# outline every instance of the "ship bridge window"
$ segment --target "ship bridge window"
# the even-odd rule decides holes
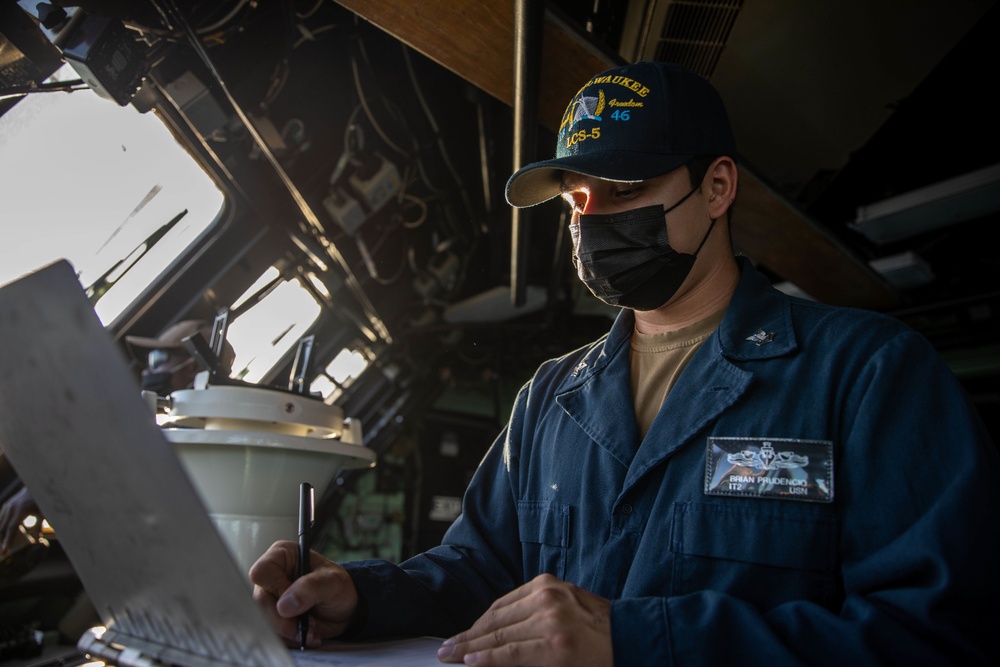
[[[271,380],[266,376],[288,354],[293,354],[299,342],[320,315],[321,306],[312,295],[298,280],[278,280],[280,275],[276,268],[271,267],[234,303],[233,310],[241,311],[243,304],[271,283],[275,283],[263,297],[232,320],[227,331],[227,339],[237,352],[233,368],[233,377],[254,383],[265,381],[269,383],[284,384],[289,378]]]
[[[331,403],[341,396],[344,389],[350,385],[369,365],[368,359],[360,352],[344,347],[313,381],[310,386],[310,392],[321,394],[326,403]]]
[[[177,142],[153,111],[143,115],[131,106],[121,107],[85,88],[71,92],[34,93],[26,96],[0,117],[0,273],[0,286],[63,257],[71,263],[104,325],[108,325],[127,308],[189,247],[205,234],[220,217],[225,198],[205,171]],[[80,78],[67,64],[54,74],[51,81],[66,81]]]

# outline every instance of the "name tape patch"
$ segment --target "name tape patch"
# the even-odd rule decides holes
[[[778,438],[730,437],[709,437],[707,445],[705,483],[706,495],[776,498],[828,503],[833,501],[833,472],[832,441]]]

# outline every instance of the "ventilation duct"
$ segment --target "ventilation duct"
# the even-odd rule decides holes
[[[682,65],[710,80],[743,4],[743,0],[701,0],[695,1],[665,0],[648,0],[644,2],[631,2],[626,15],[622,36],[620,53],[627,61],[652,60],[671,61]]]

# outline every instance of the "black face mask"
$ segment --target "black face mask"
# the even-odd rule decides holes
[[[694,254],[680,253],[669,246],[665,215],[682,204],[697,190],[697,186],[667,210],[661,205],[647,206],[612,214],[581,215],[570,226],[574,250],[574,261],[579,267],[581,279],[595,296],[609,305],[643,311],[653,310],[665,304],[677,291],[691,270],[699,252],[715,224],[714,219]]]

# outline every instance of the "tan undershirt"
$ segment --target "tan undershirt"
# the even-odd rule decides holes
[[[686,327],[665,333],[645,334],[633,330],[630,353],[631,387],[640,439],[644,438],[668,393],[685,367],[703,342],[718,326],[724,314],[724,310]]]

